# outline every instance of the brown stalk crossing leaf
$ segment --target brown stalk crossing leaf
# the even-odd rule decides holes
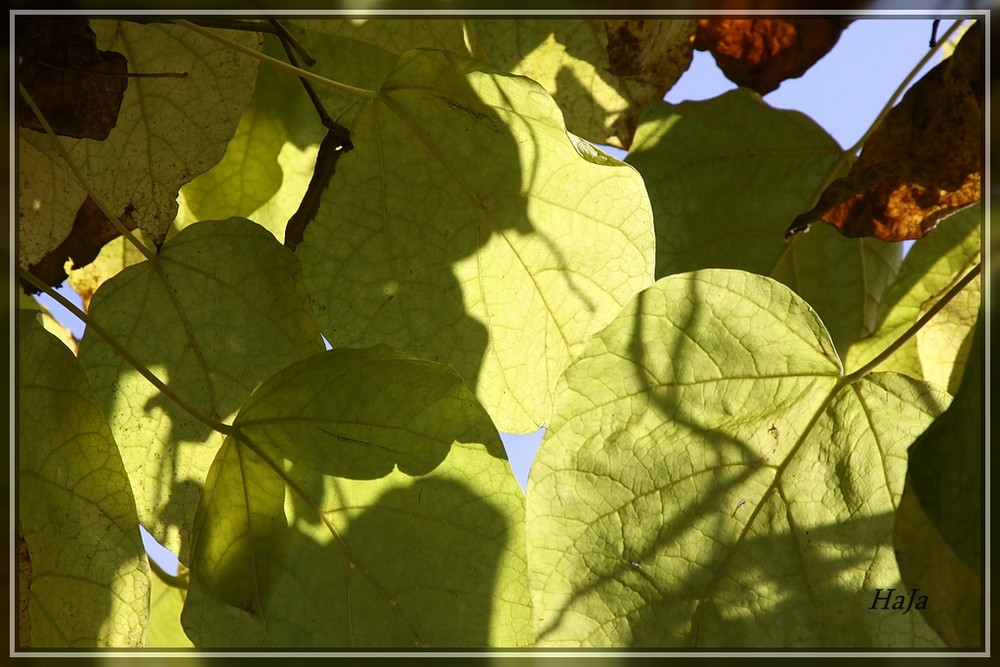
[[[846,237],[873,236],[887,242],[924,238],[942,219],[981,200],[982,145],[982,109],[984,88],[981,28],[977,21],[964,35],[952,57],[938,65],[912,87],[868,139],[859,158],[846,176],[835,181],[824,191],[815,207],[797,217],[786,232],[786,237],[808,230],[813,221],[821,220],[835,226]]]

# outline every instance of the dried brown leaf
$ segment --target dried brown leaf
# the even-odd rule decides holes
[[[813,221],[824,220],[849,237],[873,236],[888,242],[923,238],[944,218],[980,200],[982,163],[982,107],[984,91],[982,37],[978,22],[965,34],[952,57],[941,63],[915,84],[866,141],[862,154],[846,176],[835,181],[825,190],[814,208],[798,216],[786,232],[787,236],[807,230]]]
[[[851,21],[842,19],[810,18],[791,19],[761,18],[757,19],[699,19],[693,48],[712,53],[718,66],[729,79],[738,85],[750,88],[763,95],[778,88],[782,81],[800,76],[834,47],[841,33]]]
[[[58,135],[103,141],[115,126],[127,83],[127,60],[121,53],[97,50],[95,34],[85,18],[23,17],[16,21],[18,53],[18,78]],[[45,130],[21,96],[16,95],[19,125],[40,132]]]

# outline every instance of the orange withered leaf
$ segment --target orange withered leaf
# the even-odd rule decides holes
[[[833,225],[847,237],[873,236],[887,242],[923,238],[944,218],[980,200],[983,138],[982,109],[984,90],[982,38],[980,26],[977,22],[965,34],[951,57],[940,64],[914,85],[866,141],[862,153],[847,175],[835,181],[825,190],[814,208],[798,216],[786,232],[786,237],[807,230],[814,221],[821,220]]]
[[[699,19],[693,48],[712,53],[718,66],[729,79],[738,85],[750,88],[763,95],[778,88],[782,81],[801,76],[816,62],[831,50],[850,21],[841,19],[813,18],[784,19],[780,18],[761,18],[757,19]]]

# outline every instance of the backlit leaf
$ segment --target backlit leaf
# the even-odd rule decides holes
[[[141,542],[133,494],[112,433],[76,359],[62,343],[41,328],[34,311],[19,310],[18,438],[19,516],[30,557],[30,647],[68,648],[142,646],[148,613],[149,569]]]
[[[970,349],[968,367],[954,400],[945,413],[928,428],[910,448],[906,485],[895,526],[895,548],[906,586],[921,589],[934,603],[922,614],[951,647],[982,647],[983,507],[982,483],[983,457],[982,385],[985,324],[981,316]]]
[[[163,246],[155,265],[148,261],[125,269],[101,286],[92,298],[90,316],[196,411],[213,420],[228,421],[259,384],[283,366],[323,350],[296,258],[267,231],[247,220],[235,218],[224,221],[205,221],[184,230]],[[223,438],[163,395],[89,328],[81,343],[80,358],[112,427],[136,494],[140,519],[158,541],[186,561],[192,520],[208,469]]]
[[[641,178],[634,170],[591,147],[580,152],[568,137],[558,108],[540,86],[525,78],[505,75],[473,61],[440,51],[413,51],[405,53],[374,99],[360,101],[341,121],[351,129],[355,149],[344,156],[298,251],[323,332],[335,347],[386,343],[420,357],[451,364],[474,390],[500,429],[509,432],[532,432],[549,419],[554,382],[587,339],[608,321],[628,297],[651,281],[653,239],[649,208]]]
[[[734,268],[770,276],[788,285],[820,314],[839,350],[844,351],[850,343],[874,329],[881,293],[893,277],[900,258],[900,248],[869,240],[849,241],[822,227],[786,242],[783,235],[788,223],[810,201],[841,152],[834,139],[802,113],[771,108],[750,90],[737,89],[708,101],[655,104],[645,116],[627,161],[640,171],[649,190],[656,228],[656,277],[705,268]]]
[[[844,364],[849,372],[870,362],[908,328],[978,261],[981,245],[981,207],[977,205],[959,213],[932,235],[914,244],[901,264],[898,274],[885,292],[880,305],[877,326],[871,334],[858,340],[847,351]],[[969,299],[976,300],[979,290],[970,285],[941,313],[879,366],[878,370],[904,373],[914,378],[927,380],[953,392],[956,388],[967,351],[962,348],[974,325],[978,305],[969,310]],[[959,371],[955,382],[950,381],[956,367]]]
[[[638,295],[569,368],[559,388],[556,413],[528,479],[527,545],[536,634],[540,645],[724,647],[892,647],[941,645],[919,615],[870,611],[876,590],[901,586],[892,547],[893,515],[903,489],[907,447],[945,406],[948,396],[898,374],[875,374],[846,385],[830,337],[813,311],[787,288],[767,278],[733,270],[709,270],[668,277]]]
[[[530,642],[530,614],[523,549],[523,498],[492,422],[451,368],[412,359],[383,346],[369,349],[335,349],[288,367],[260,387],[235,420],[239,433],[226,440],[211,469],[196,521],[190,588],[182,619],[197,646],[305,646],[326,647],[523,646]]]

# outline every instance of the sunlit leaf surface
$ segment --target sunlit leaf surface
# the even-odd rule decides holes
[[[530,475],[528,491],[528,557],[536,633],[540,645],[731,647],[938,646],[940,641],[919,615],[870,611],[875,591],[902,585],[892,549],[893,514],[902,492],[907,447],[945,406],[947,396],[901,375],[877,373],[845,386],[830,338],[813,311],[785,287],[766,278],[729,270],[707,270],[664,278],[637,296],[571,366],[559,388],[556,413]]]
[[[559,109],[543,89],[526,78],[505,75],[457,55],[435,51],[405,52],[374,98],[361,101],[341,121],[351,128],[355,150],[342,157],[316,217],[298,250],[323,332],[334,346],[361,346],[385,342],[420,357],[450,364],[465,378],[501,430],[519,433],[535,431],[551,416],[551,390],[569,362],[633,293],[651,282],[653,241],[650,213],[641,178],[633,169],[591,148],[581,154],[567,135]]]
[[[163,247],[155,265],[148,261],[125,269],[101,286],[92,299],[90,316],[187,403],[207,418],[228,421],[259,384],[283,366],[323,350],[296,258],[262,227],[241,218],[222,221],[206,221],[184,230]],[[223,438],[162,394],[89,328],[81,343],[80,358],[111,425],[136,494],[140,520],[161,543],[187,561],[191,523],[206,473]]]

